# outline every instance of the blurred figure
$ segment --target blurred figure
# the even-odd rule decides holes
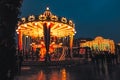
[[[39,54],[40,48],[37,48],[35,53],[36,57],[37,62],[39,59]]]
[[[19,53],[18,59],[18,63],[19,73],[21,73],[21,68],[23,60],[24,62],[22,51],[22,49]]]

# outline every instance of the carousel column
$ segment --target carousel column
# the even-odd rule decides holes
[[[43,27],[44,31],[43,29],[44,35],[44,40],[46,49],[45,62],[47,62],[51,61],[49,51],[50,39],[50,24],[44,23]]]
[[[22,33],[23,32],[19,31],[18,36],[18,50],[21,51],[22,49]]]
[[[73,40],[73,35],[70,35],[70,56],[72,59],[72,52]]]

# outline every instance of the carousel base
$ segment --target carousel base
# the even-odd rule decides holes
[[[43,67],[54,66],[58,67],[59,66],[63,67],[62,66],[66,67],[69,66],[76,66],[76,65],[88,63],[88,61],[84,59],[74,59],[70,60],[72,59],[66,59],[68,60],[63,60],[57,61],[53,60],[48,62],[42,61],[34,61],[36,60],[32,61],[24,61],[22,65],[23,66],[36,66]]]

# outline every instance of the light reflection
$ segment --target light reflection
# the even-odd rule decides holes
[[[38,73],[38,76],[37,80],[46,80],[45,75],[45,74],[42,70]]]
[[[67,80],[66,77],[67,77],[66,74],[66,69],[64,67],[61,71],[61,80]]]
[[[55,71],[54,71],[51,73],[50,80],[59,80],[59,73]]]
[[[35,66],[33,69],[35,70],[30,69],[32,68],[27,67],[26,69],[26,67],[24,68],[23,66],[22,71],[27,71],[24,73],[28,73],[26,74],[21,74],[18,78],[20,79],[18,80],[23,80],[23,76],[24,78],[24,80],[95,80],[99,78],[99,80],[112,80],[110,79],[119,80],[117,79],[118,77],[119,76],[114,76],[119,72],[115,73],[117,72],[115,70],[117,69],[113,69],[117,67],[114,66],[114,67],[109,64],[107,64],[106,60],[104,64],[95,64],[91,65],[90,63],[90,65],[88,64],[76,67],[62,68],[56,68],[56,65],[53,69],[53,67],[47,68],[43,68],[42,70],[38,69],[37,70]],[[114,73],[113,73],[114,71],[116,72]],[[19,79],[14,79],[17,80]]]
[[[37,80],[67,80],[67,76],[68,77],[67,74],[66,69],[64,68],[59,71],[57,70],[52,71],[54,70],[50,71],[52,70],[49,71],[47,70],[48,71],[44,70],[46,71],[41,70],[38,74]],[[47,73],[46,74],[46,72],[47,72]],[[69,79],[70,78],[68,78],[68,79]]]

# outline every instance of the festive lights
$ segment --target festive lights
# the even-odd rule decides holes
[[[115,52],[115,46],[114,41],[109,39],[105,39],[102,37],[99,36],[97,37],[93,40],[91,41],[87,41],[84,43],[80,43],[80,47],[89,47],[92,49],[90,50],[97,51],[108,51],[112,54],[116,53]]]
[[[22,34],[23,33],[26,35],[30,35],[31,36],[37,37],[36,35],[40,34],[38,33],[35,32],[39,32],[37,30],[38,28],[40,33],[40,31],[43,32],[43,24],[46,23],[52,24],[51,29],[51,35],[54,36],[62,37],[70,35],[74,35],[76,32],[74,28],[75,28],[74,23],[73,24],[72,20],[68,20],[67,18],[63,17],[59,17],[55,15],[53,15],[50,11],[49,7],[47,7],[45,12],[44,13],[37,16],[33,15],[31,15],[25,18],[26,17],[21,18],[21,20],[19,22],[18,27],[19,25],[18,29],[17,29],[19,33],[20,28],[19,30],[19,27],[21,27]],[[42,37],[43,36],[42,32],[41,35],[38,35]],[[30,33],[28,34],[28,30]],[[58,36],[57,34],[58,32]],[[34,28],[35,27],[37,28]],[[64,33],[65,32],[67,33]]]
[[[29,15],[31,16],[21,18],[18,23],[18,27],[16,31],[18,34],[19,32],[18,36],[20,40],[18,41],[20,41],[19,44],[20,49],[22,49],[22,41],[23,35],[27,36],[28,39],[29,37],[33,39],[36,38],[38,40],[41,38],[43,38],[41,39],[45,38],[44,31],[45,33],[44,28],[47,26],[44,26],[44,24],[48,24],[47,25],[48,30],[50,27],[50,38],[53,37],[62,38],[71,36],[70,37],[70,48],[72,49],[73,36],[74,36],[76,32],[75,29],[75,25],[72,20],[68,20],[67,18],[63,17],[59,17],[55,15],[53,15],[50,11],[49,7],[47,7],[45,12],[44,13],[37,16],[33,15]],[[42,50],[43,49],[45,49],[45,42],[44,45],[40,43],[39,42],[39,40],[38,42],[39,44],[34,44],[36,45],[31,44],[32,48],[34,45],[34,48],[40,47],[41,48],[41,52],[41,53],[45,53],[45,50]],[[53,44],[49,49],[51,49],[52,52],[53,50],[53,48],[61,47],[63,44],[61,41],[60,44],[56,44],[56,42],[54,46]],[[43,55],[45,54],[41,54]],[[51,43],[50,44],[51,46]],[[72,54],[72,51],[71,52]]]

